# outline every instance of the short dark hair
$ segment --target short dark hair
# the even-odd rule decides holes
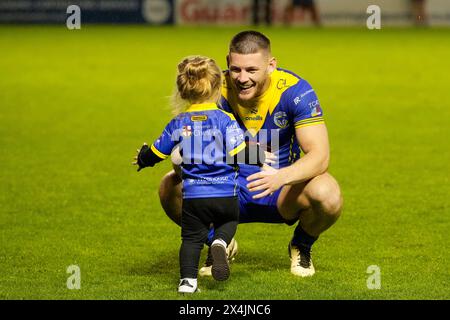
[[[270,40],[263,34],[259,32],[250,30],[248,31],[244,31],[239,33],[233,37],[230,43],[229,52],[237,53],[242,54],[251,54],[256,53],[260,50],[266,50],[269,52],[271,51],[270,44]]]

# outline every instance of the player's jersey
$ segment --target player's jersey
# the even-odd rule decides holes
[[[151,146],[152,151],[162,159],[168,158],[174,147],[179,144],[181,148],[180,152],[183,159],[181,166],[183,183],[183,198],[203,198],[236,196],[238,191],[237,177],[238,173],[238,166],[227,163],[227,155],[234,156],[245,148],[245,143],[243,133],[233,115],[220,109],[213,103],[193,104],[185,112],[180,114],[170,121],[159,138]]]
[[[295,129],[308,126],[324,123],[322,111],[316,94],[308,82],[289,71],[281,69],[277,69],[270,75],[271,79],[270,85],[260,98],[256,107],[252,109],[245,108],[239,105],[236,97],[232,90],[228,71],[224,72],[225,79],[222,88],[222,95],[221,106],[225,111],[234,113],[240,126],[246,133],[247,137],[255,139],[270,152],[275,153],[278,158],[278,162],[275,167],[285,167],[291,164],[300,157],[300,149],[295,136]],[[247,176],[257,171],[254,167],[242,164],[240,168],[240,176]]]

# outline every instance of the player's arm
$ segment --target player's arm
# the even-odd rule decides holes
[[[173,119],[166,127],[163,132],[157,140],[149,147],[145,142],[140,149],[137,150],[138,152],[134,159],[133,165],[137,165],[138,167],[137,171],[147,167],[153,167],[157,163],[168,158],[172,150],[175,146],[176,141],[176,137],[173,133],[174,121]]]
[[[278,173],[282,181],[283,185],[292,185],[306,181],[323,173],[328,169],[329,159],[330,155],[329,148],[328,132],[324,121],[321,107],[317,95],[310,85],[306,81],[302,80],[292,93],[294,93],[290,98],[291,103],[290,106],[294,116],[294,121],[295,133],[297,141],[304,153],[302,157],[290,166],[280,169]],[[296,103],[294,97],[300,98],[300,101]]]
[[[261,192],[252,198],[260,198],[272,193],[285,185],[291,185],[303,182],[308,180],[323,173],[327,170],[329,161],[329,144],[327,131],[318,99],[314,91],[305,80],[297,86],[296,86],[288,100],[293,114],[293,123],[295,127],[295,132],[296,138],[305,155],[290,166],[277,170],[266,166],[264,171],[251,175],[246,179],[250,182],[247,186],[251,192],[259,191]]]
[[[162,161],[168,157],[168,156],[163,154],[159,151],[152,145],[150,148],[145,142],[139,151],[139,149],[138,148],[138,153],[133,164],[138,166],[137,172],[147,167],[152,167],[157,163]]]
[[[327,171],[330,157],[328,134],[326,125],[323,123],[297,128],[295,132],[297,140],[304,153],[302,157],[290,166],[280,169],[279,173],[283,180],[283,185],[291,185],[301,183],[317,176]]]
[[[250,182],[247,186],[250,192],[262,191],[252,197],[255,199],[261,198],[274,192],[285,185],[290,185],[297,184],[310,179],[323,173],[327,170],[329,161],[329,147],[327,130],[324,123],[322,123],[296,129],[296,136],[305,155],[290,166],[277,170],[267,166],[263,167],[263,171],[251,175],[246,179]]]

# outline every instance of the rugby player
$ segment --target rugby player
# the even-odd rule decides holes
[[[302,277],[312,276],[315,272],[311,256],[311,248],[321,234],[333,225],[340,216],[343,202],[339,185],[333,176],[327,172],[330,157],[328,135],[321,106],[314,90],[307,81],[290,71],[278,68],[276,59],[271,54],[270,40],[264,34],[254,31],[244,31],[234,36],[230,43],[227,59],[228,70],[224,72],[225,79],[222,88],[221,106],[225,111],[233,113],[242,129],[246,131],[247,135],[277,157],[270,170],[261,171],[253,166],[240,165],[240,172],[238,178],[240,188],[238,193],[240,209],[239,224],[252,222],[297,224],[288,246],[291,263],[290,269],[293,274]],[[182,207],[181,179],[174,171],[170,171],[161,181],[159,193],[161,204],[167,215],[180,226]],[[201,276],[210,274],[211,260],[208,256],[205,266],[200,271]],[[228,247],[229,260],[233,258],[237,244],[234,238]]]

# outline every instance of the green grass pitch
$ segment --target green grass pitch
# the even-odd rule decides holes
[[[70,31],[62,26],[0,26],[0,299],[187,299],[176,294],[179,273],[178,256],[180,229],[167,218],[160,206],[157,192],[160,179],[170,168],[169,161],[137,173],[130,163],[137,147],[156,138],[170,117],[168,98],[172,91],[177,63],[186,55],[199,54],[214,57],[224,69],[228,40],[243,28],[155,28],[140,26],[87,26],[78,31]],[[202,291],[188,299],[449,299],[450,155],[449,139],[450,111],[450,38],[449,29],[384,29],[380,31],[361,29],[260,29],[271,38],[279,66],[294,71],[309,81],[317,91],[325,115],[330,137],[332,154],[330,171],[339,181],[345,200],[344,212],[337,224],[323,234],[312,250],[317,273],[311,279],[300,279],[290,274],[287,247],[294,227],[272,224],[239,225],[237,237],[241,251],[234,264],[229,282],[219,283],[201,277],[198,284]],[[66,286],[69,265],[79,265],[81,272],[81,290],[69,290]],[[377,264],[381,271],[381,289],[367,289],[367,267]]]

